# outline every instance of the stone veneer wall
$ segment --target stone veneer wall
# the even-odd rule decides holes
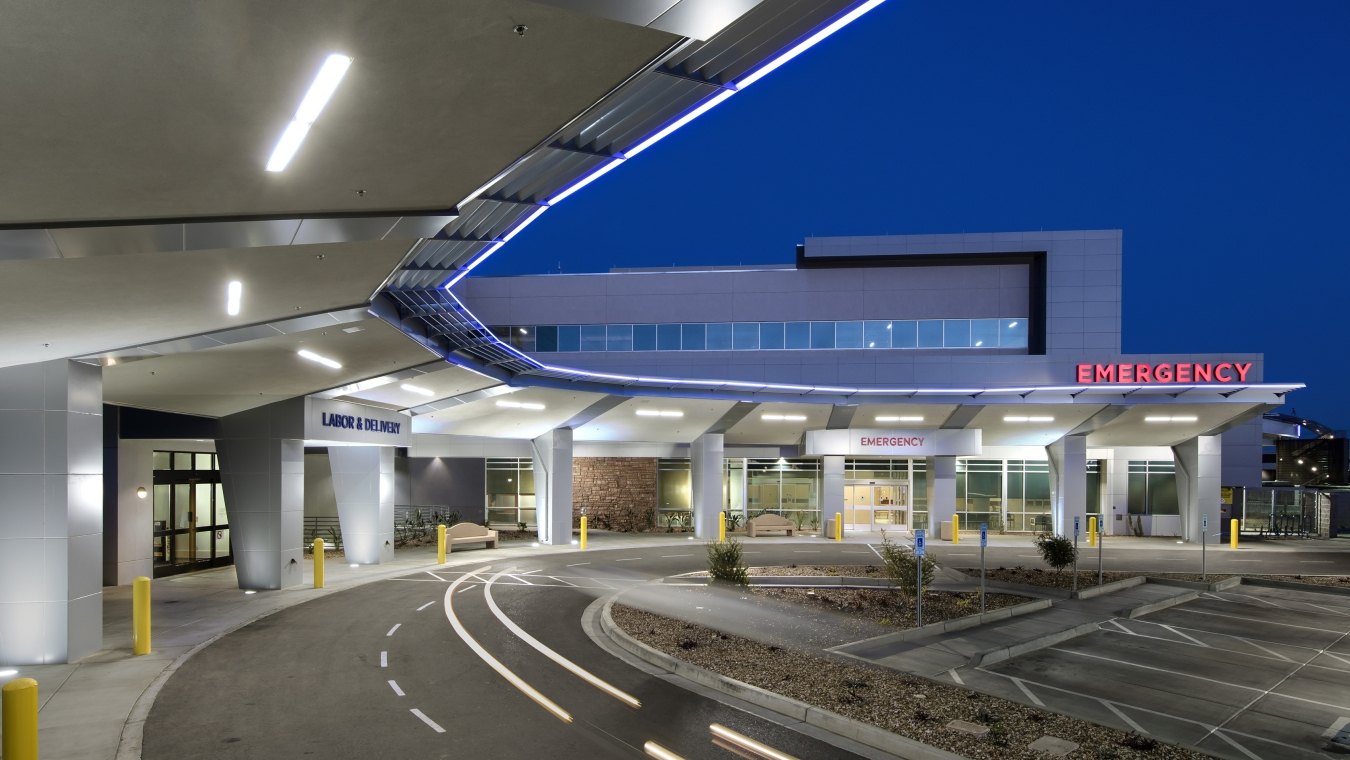
[[[573,508],[574,524],[578,524],[583,508],[588,518],[588,528],[631,531],[652,529],[657,503],[658,459],[652,458],[605,457],[578,457],[573,461]]]

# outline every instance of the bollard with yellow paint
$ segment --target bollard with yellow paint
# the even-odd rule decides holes
[[[141,576],[134,579],[133,584],[133,652],[136,656],[149,654],[151,650],[151,581],[149,577]]]
[[[314,570],[313,574],[314,582],[314,588],[318,589],[324,587],[324,577],[325,543],[322,538],[315,538],[313,545],[313,554]]]
[[[1088,519],[1088,547],[1095,547],[1097,539],[1097,516],[1090,516]]]
[[[587,517],[583,515],[580,519],[580,532],[579,545],[581,550],[585,550],[587,548],[588,538],[588,522]]]
[[[438,564],[444,564],[446,560],[447,534],[446,535],[447,527],[443,524],[438,524],[437,529],[437,560]]]
[[[5,684],[0,692],[0,707],[3,741],[0,747],[0,756],[7,760],[38,760],[38,684],[36,680],[24,677],[12,680]]]
[[[719,543],[726,543],[726,512],[724,511],[719,513]]]
[[[1238,549],[1239,545],[1239,520],[1235,518],[1230,520],[1230,548],[1234,550]]]
[[[953,514],[952,525],[952,544],[959,544],[960,520],[959,514]]]
[[[843,535],[842,512],[836,512],[834,524],[835,533],[834,540],[842,542]]]

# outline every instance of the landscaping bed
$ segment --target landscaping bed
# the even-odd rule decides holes
[[[986,579],[990,581],[1065,589],[1073,588],[1073,571],[1056,572],[1039,568],[1012,567],[986,568]],[[1208,573],[1202,578],[1200,573],[1155,572],[1139,571],[1105,571],[1103,575],[1103,582],[1108,583],[1141,576],[1173,580],[1214,583],[1238,575],[1231,573]],[[1314,585],[1350,588],[1350,576],[1338,575],[1244,575],[1242,577],[1303,583]],[[1078,573],[1078,589],[1096,587],[1098,576],[1095,570],[1080,569]],[[955,568],[978,582],[979,568]]]

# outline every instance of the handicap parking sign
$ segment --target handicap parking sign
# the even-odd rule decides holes
[[[980,528],[980,546],[983,548],[987,546],[987,523],[981,523]]]
[[[915,532],[915,552],[917,556],[921,557],[925,555],[925,533],[924,529],[917,529]]]

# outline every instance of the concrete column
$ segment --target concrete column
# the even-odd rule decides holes
[[[1062,438],[1045,447],[1049,461],[1053,532],[1072,539],[1074,519],[1078,518],[1079,523],[1080,539],[1086,541],[1086,493],[1087,489],[1086,466],[1086,435],[1071,435]]]
[[[1220,490],[1222,467],[1222,449],[1221,436],[1199,436],[1172,447],[1176,470],[1176,485],[1183,541],[1200,541],[1202,515],[1208,515],[1207,541],[1213,543],[1220,530],[1219,520],[1221,499]]]
[[[220,438],[216,442],[225,500],[229,511],[232,551],[240,588],[266,590],[297,586],[303,583],[304,446],[302,440],[241,436]],[[244,431],[226,418],[222,422],[224,436]]]
[[[951,521],[956,512],[956,456],[936,456],[927,459],[929,502],[929,537],[937,537],[942,522]]]
[[[565,545],[571,543],[572,519],[573,431],[569,428],[559,428],[548,432],[532,441],[537,532],[540,544]]]
[[[822,459],[821,504],[822,517],[820,525],[824,526],[827,521],[833,519],[836,513],[842,513],[844,509],[845,481],[845,456],[826,455]]]
[[[36,664],[74,662],[102,647],[102,491],[103,457],[101,368],[67,360],[0,368],[0,664]]]
[[[368,446],[331,446],[327,451],[346,558],[349,563],[374,564],[392,561],[394,554],[394,451],[392,447]]]
[[[137,576],[153,577],[153,441],[122,440],[118,442],[116,493],[111,495],[115,498],[116,541],[113,545],[116,553],[111,557],[105,557],[105,585],[130,585]],[[138,498],[136,490],[143,487],[148,492],[145,498]],[[105,491],[112,486],[105,480]],[[105,518],[110,517],[105,508]]]
[[[707,540],[716,540],[719,532],[719,513],[723,508],[723,485],[724,435],[719,433],[706,433],[690,443],[691,471],[691,503],[696,538]]]

